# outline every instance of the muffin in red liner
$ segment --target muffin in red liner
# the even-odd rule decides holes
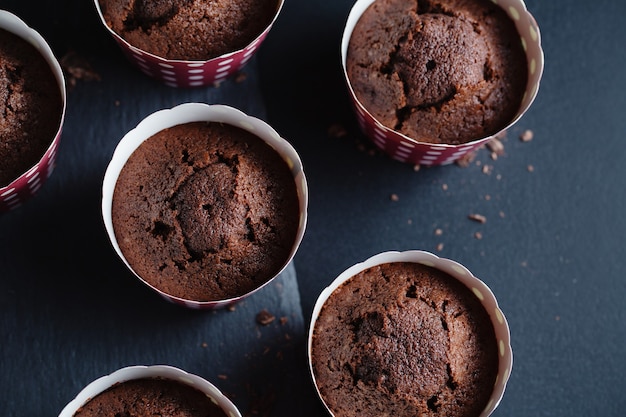
[[[113,412],[123,412],[126,406],[128,410],[134,410],[145,408],[145,400],[151,398],[150,404],[158,403],[162,410],[170,406],[175,410],[188,410],[185,415],[203,417],[241,417],[240,413],[233,403],[217,388],[205,379],[177,368],[165,365],[153,365],[151,366],[131,366],[120,369],[108,375],[98,378],[86,386],[60,413],[59,417],[106,415],[100,413]],[[199,410],[210,410],[202,415]],[[89,402],[93,401],[91,409]]]
[[[376,146],[396,160],[419,165],[443,165],[451,163],[479,148],[518,121],[530,107],[537,94],[544,63],[538,26],[522,0],[483,1],[479,7],[494,8],[502,15],[500,21],[474,13],[472,2],[459,2],[452,0],[433,0],[416,5],[402,0],[357,0],[349,14],[343,34],[341,49],[344,75],[360,127]],[[351,39],[356,32],[364,54],[355,66],[361,74],[351,73]],[[487,48],[497,49],[509,68],[495,70]],[[506,99],[498,102],[512,84],[502,76],[515,72],[517,90]],[[472,20],[478,21],[491,31],[490,39],[473,29]],[[370,27],[359,29],[356,24],[370,20]],[[394,58],[387,62],[376,63],[378,53],[386,59]],[[397,39],[389,34],[397,30],[405,35]],[[510,50],[517,50],[516,63]],[[380,67],[369,70],[371,62]],[[420,22],[415,26],[409,15]],[[401,8],[393,11],[389,4]],[[387,47],[394,51],[386,54]]]
[[[121,48],[126,57],[145,74],[156,79],[171,87],[197,87],[217,84],[242,69],[253,56],[269,33],[283,6],[284,0],[268,0],[252,2],[244,1],[241,6],[233,2],[208,2],[202,3],[195,0],[188,2],[163,2],[153,3],[143,0],[95,0],[95,5],[102,23]],[[144,35],[160,32],[164,34],[162,39],[155,40],[143,39]],[[193,42],[189,49],[176,50],[173,45],[180,45],[186,42]],[[192,33],[195,39],[188,41],[180,41],[187,33]],[[233,44],[226,34],[231,32],[237,37]],[[181,13],[185,13],[186,22],[176,20]],[[220,38],[214,39],[211,31],[215,29]],[[250,33],[243,34],[242,28],[251,28]],[[196,29],[189,28],[195,23],[202,26]],[[251,17],[246,14],[258,13],[263,15]],[[226,5],[230,10],[216,10]],[[248,10],[243,9],[243,5],[250,5]],[[166,28],[167,24],[172,24],[173,29]],[[141,13],[141,19],[134,17]],[[208,10],[200,10],[200,6],[204,7]],[[224,15],[215,14],[222,11]],[[111,11],[110,15],[107,10],[107,6]],[[128,30],[133,34],[124,33]],[[142,36],[134,37],[137,33]]]
[[[306,225],[308,197],[307,185],[300,159],[293,147],[266,123],[229,106],[186,103],[170,109],[155,112],[143,120],[120,141],[105,173],[103,184],[102,211],[106,230],[118,255],[139,279],[167,300],[190,308],[209,309],[227,306],[257,291],[278,276],[291,261],[303,237]]]
[[[36,194],[51,174],[54,169],[66,107],[66,93],[64,77],[60,65],[44,38],[14,14],[0,10],[0,95],[1,99],[0,112],[5,115],[0,123],[0,191],[0,212],[5,212],[17,207]]]
[[[392,415],[396,416],[443,415],[450,417],[488,417],[502,399],[512,367],[512,355],[508,324],[491,290],[462,265],[424,251],[383,252],[351,267],[339,275],[320,295],[314,307],[308,338],[308,354],[311,375],[319,396],[331,415],[335,417]]]

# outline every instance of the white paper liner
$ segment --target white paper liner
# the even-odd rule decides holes
[[[499,360],[498,373],[492,395],[484,410],[479,417],[488,417],[499,404],[503,396],[512,368],[513,358],[510,340],[510,332],[507,320],[501,310],[493,293],[485,283],[476,277],[464,266],[452,260],[438,257],[432,253],[416,250],[399,252],[395,251],[384,252],[371,257],[363,262],[353,265],[342,273],[327,287],[320,294],[314,307],[308,337],[308,349],[309,371],[320,399],[324,401],[315,381],[312,359],[312,344],[315,325],[324,304],[331,294],[345,282],[360,272],[377,265],[399,262],[409,262],[418,263],[438,269],[457,279],[471,290],[480,300],[492,321],[498,346]],[[324,403],[329,413],[333,415],[332,410]]]
[[[143,282],[169,301],[192,308],[202,309],[221,308],[232,304],[264,287],[283,271],[292,260],[303,238],[307,222],[308,188],[301,160],[293,146],[264,121],[246,114],[232,107],[223,105],[198,103],[184,103],[173,108],[158,111],[148,116],[122,138],[115,150],[104,176],[102,194],[102,215],[107,233],[116,252],[130,270]],[[216,301],[203,301],[187,300],[167,294],[143,280],[133,269],[125,258],[117,242],[114,232],[111,211],[115,184],[124,165],[132,153],[147,139],[163,129],[177,125],[198,121],[219,122],[239,127],[259,137],[272,147],[285,161],[293,174],[299,200],[299,224],[296,237],[288,258],[275,276],[259,287],[242,296]]]

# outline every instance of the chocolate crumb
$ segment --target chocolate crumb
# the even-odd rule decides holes
[[[478,214],[474,213],[469,215],[468,216],[469,219],[483,224],[486,223],[486,217],[480,214]]]
[[[265,326],[270,324],[271,323],[275,320],[275,316],[265,309],[262,309],[256,316],[256,322],[261,325]]]
[[[395,194],[391,194],[390,199],[395,202],[399,201],[399,197],[398,195],[394,193]]]
[[[533,165],[529,165],[528,164],[527,169],[529,172],[533,172],[534,171],[534,167]]]
[[[234,304],[232,304],[227,307],[227,309],[228,311],[233,312],[236,310],[236,305]]]
[[[439,251],[442,251],[444,247],[444,244],[443,243],[439,243],[436,248],[438,252]]]
[[[475,238],[479,240],[483,238],[481,237],[483,237],[481,232],[475,232],[474,235]]]
[[[288,321],[288,318],[286,316],[282,316],[284,317],[281,317],[279,321],[281,325],[285,325]]]
[[[420,164],[416,164],[413,166],[413,170],[416,172],[418,172],[420,170],[421,166]]]
[[[235,77],[235,81],[236,83],[240,83],[244,82],[247,78],[247,74],[244,72],[238,72]]]
[[[469,166],[474,160],[476,156],[476,152],[472,151],[463,156],[455,161],[455,164],[461,167],[465,168]]]
[[[347,131],[341,124],[337,123],[333,123],[328,129],[328,135],[332,138],[342,138],[346,136],[347,136]]]
[[[534,136],[533,130],[527,129],[520,135],[520,140],[523,142],[528,142],[532,140]]]
[[[205,342],[202,342],[201,345],[202,348],[207,348],[208,346],[209,345]]]
[[[228,376],[224,374],[218,374],[217,377],[218,379],[223,380],[227,380],[228,378]]]
[[[495,137],[489,141],[486,145],[488,149],[492,152],[492,155],[498,156],[504,154],[504,146],[502,142],[502,141]]]
[[[67,76],[67,83],[69,88],[76,86],[78,80],[91,81],[100,81],[101,79],[100,75],[96,72],[86,60],[74,51],[69,51],[60,59],[60,63],[63,70]]]

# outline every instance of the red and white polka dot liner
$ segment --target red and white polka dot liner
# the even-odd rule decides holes
[[[95,6],[103,24],[121,48],[126,57],[145,74],[161,81],[165,84],[172,87],[199,87],[213,85],[222,81],[241,70],[254,55],[270,31],[284,4],[284,0],[280,0],[274,17],[266,29],[249,44],[245,48],[225,54],[215,58],[204,61],[171,60],[163,58],[133,46],[115,32],[107,25],[101,10],[98,0],[95,0]]]
[[[341,48],[344,77],[348,87],[357,119],[364,134],[371,139],[376,146],[396,160],[407,163],[423,165],[443,165],[450,164],[484,145],[500,132],[488,137],[478,138],[473,141],[459,145],[435,144],[420,142],[385,126],[375,119],[358,100],[350,84],[346,70],[346,58],[350,37],[358,20],[364,12],[375,0],[357,0],[348,17],[343,35]],[[502,130],[506,130],[516,123],[530,107],[537,94],[544,67],[544,59],[539,29],[534,18],[527,10],[525,4],[522,0],[491,0],[505,10],[514,22],[521,38],[522,45],[527,55],[529,77],[526,90],[520,108],[512,121]]]
[[[115,150],[104,175],[102,190],[102,214],[105,227],[112,245],[120,258],[137,278],[167,301],[192,309],[209,310],[223,308],[236,303],[261,289],[275,279],[288,265],[295,255],[303,238],[307,222],[308,198],[308,187],[301,160],[293,146],[264,121],[246,114],[235,108],[223,105],[198,103],[184,103],[173,108],[161,110],[151,114],[144,119],[121,139]],[[219,122],[235,126],[250,132],[263,140],[279,153],[290,169],[296,185],[299,202],[299,224],[296,237],[288,258],[274,277],[261,286],[242,296],[223,300],[207,301],[188,300],[170,295],[151,285],[135,272],[125,258],[115,236],[111,212],[115,184],[124,165],[133,152],[146,140],[161,130],[180,124],[200,121],[205,122]]]
[[[438,269],[448,274],[469,288],[480,301],[490,317],[495,333],[499,359],[498,372],[493,390],[490,399],[479,417],[489,417],[499,404],[503,396],[512,370],[513,358],[509,325],[491,289],[481,280],[472,274],[467,268],[455,261],[437,256],[429,252],[417,250],[393,251],[380,253],[352,266],[343,272],[327,287],[320,293],[313,310],[308,335],[308,352],[309,370],[320,399],[325,402],[317,387],[312,361],[312,344],[315,325],[325,302],[337,288],[357,274],[369,268],[386,263],[406,262],[417,263]],[[332,416],[332,411],[328,410]]]
[[[40,34],[31,28],[17,16],[6,11],[0,10],[0,28],[19,36],[33,45],[42,55],[50,66],[57,80],[63,102],[62,116],[55,136],[50,138],[50,144],[41,158],[34,166],[7,185],[0,187],[0,212],[6,212],[18,207],[27,200],[36,194],[51,174],[55,166],[56,159],[66,107],[66,90],[64,77],[60,65],[49,46]]]

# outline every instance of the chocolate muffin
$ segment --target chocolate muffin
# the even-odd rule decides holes
[[[99,394],[90,400],[74,413],[74,417],[132,416],[137,417],[151,417],[157,415],[183,417],[227,417],[226,413],[201,391],[177,381],[157,378],[145,378],[143,379],[131,380],[120,383]]]
[[[206,60],[244,48],[266,29],[272,21],[278,9],[280,0],[104,0],[98,0],[107,26],[133,46],[163,58],[175,60]]]
[[[49,64],[35,47],[13,33],[0,28],[0,187],[6,186],[37,163],[42,157],[55,137],[60,125],[63,108],[61,91]]]
[[[278,153],[259,137],[232,125],[216,123],[192,122],[165,129],[144,141],[129,158],[117,179],[112,202],[112,218],[115,235],[122,253],[135,272],[149,284],[169,295],[187,300],[202,301],[223,300],[241,296],[259,287],[275,276],[285,265],[295,242],[299,221],[299,202],[294,178],[288,166]]]
[[[514,23],[504,10],[489,0],[375,0],[365,11],[356,24],[350,38],[346,59],[346,72],[354,93],[363,106],[383,125],[420,142],[454,144],[461,144],[489,136],[505,128],[515,117],[525,91],[528,75],[526,56]]]
[[[311,349],[311,363],[317,387],[325,403],[336,417],[355,416],[425,416],[474,417],[479,415],[486,406],[493,390],[498,369],[498,355],[494,329],[488,314],[476,296],[458,280],[439,270],[418,263],[398,262],[379,265],[365,270],[347,280],[334,291],[325,302],[314,325]]]

